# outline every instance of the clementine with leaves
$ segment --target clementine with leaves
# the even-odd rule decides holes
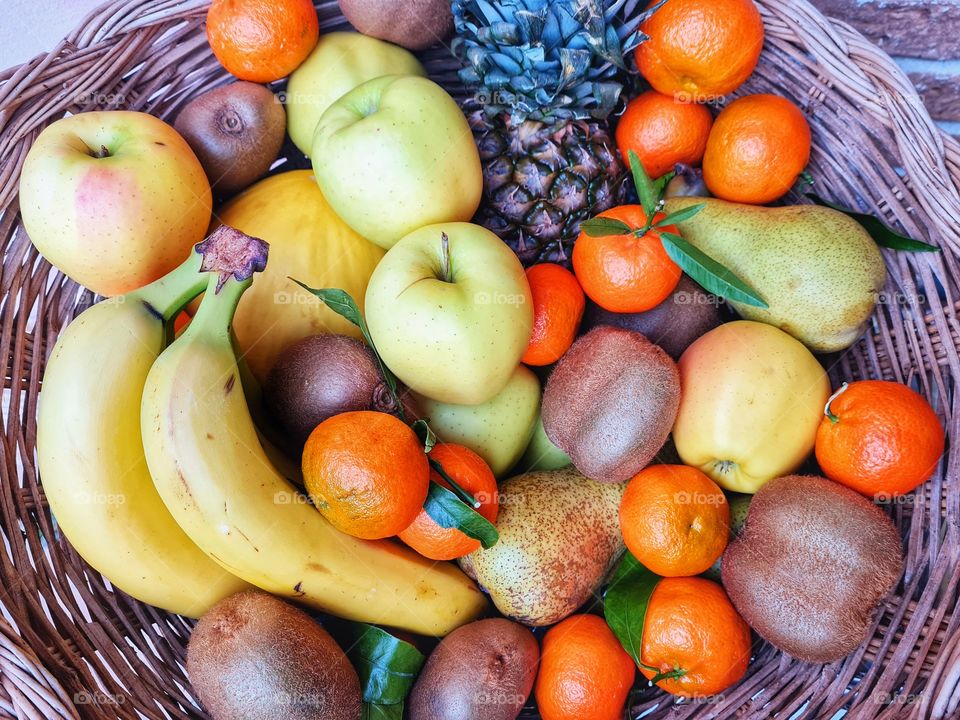
[[[475,452],[461,445],[442,443],[434,446],[428,456],[440,464],[444,472],[480,504],[475,510],[490,522],[495,523],[499,509],[496,479],[487,463]],[[398,535],[402,541],[427,558],[443,561],[456,559],[480,549],[480,541],[469,537],[456,528],[442,528],[422,508],[414,521]],[[436,469],[432,469],[430,478],[447,489],[452,489],[450,483]]]
[[[319,25],[317,13],[311,0],[213,0],[207,13],[206,24],[207,38],[213,52],[224,68],[239,79],[261,83],[268,83],[288,76],[301,64],[316,46],[319,36]]]
[[[751,630],[736,610],[720,585],[703,577],[684,578],[665,578],[659,581],[650,596],[644,620],[640,672],[662,689],[672,694],[687,697],[705,697],[722,692],[741,679],[746,672],[751,654]]]
[[[676,226],[659,224],[667,217],[659,211],[650,217],[641,205],[625,205],[609,209],[595,218],[617,221],[631,229],[623,234],[596,236],[582,229],[574,246],[572,260],[576,276],[587,296],[608,311],[622,313],[642,312],[656,306],[672,293],[682,274],[681,269],[665,251],[660,232],[678,233]]]
[[[540,715],[543,720],[620,720],[623,716],[625,703],[635,678],[635,664],[602,618],[594,615],[578,614],[567,618],[548,630],[543,639],[539,671],[534,690]]]
[[[396,535],[408,527],[422,510],[428,492],[430,471],[424,448],[414,431],[395,416],[375,411],[355,411],[335,415],[317,426],[308,438],[303,451],[302,468],[306,490],[321,514],[341,532],[364,539],[380,539]]]
[[[944,452],[945,444],[944,427],[927,400],[910,388],[900,383],[880,380],[864,380],[843,385],[828,402],[816,436],[815,453],[822,470],[829,477],[875,500],[883,500],[910,492],[930,477]]]

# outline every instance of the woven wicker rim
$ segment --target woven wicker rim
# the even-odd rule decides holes
[[[0,74],[0,233],[4,253],[0,279],[0,347],[8,363],[1,407],[3,482],[0,492],[0,519],[7,551],[0,554],[4,591],[0,599],[0,715],[19,718],[205,718],[192,695],[184,672],[184,650],[192,622],[143,605],[118,592],[87,566],[56,531],[35,468],[36,410],[43,364],[59,332],[94,297],[55,271],[33,249],[19,221],[17,186],[24,155],[41,129],[65,113],[118,107],[147,111],[169,120],[190,98],[229,79],[207,48],[202,25],[207,3],[200,0],[117,0],[92,13],[51,52]],[[957,322],[960,233],[960,144],[936,129],[908,78],[885,54],[845,24],[824,17],[805,0],[757,0],[768,34],[760,66],[741,94],[772,92],[790,97],[804,109],[813,126],[814,148],[809,169],[822,196],[877,214],[914,236],[942,246],[943,254],[885,253],[891,277],[867,336],[846,354],[825,359],[833,382],[872,377],[907,382],[929,398],[953,437],[958,426],[955,379],[960,371]],[[960,580],[960,482],[957,471],[960,452],[951,444],[938,472],[912,499],[887,508],[901,531],[907,552],[905,575],[876,618],[869,640],[845,660],[825,667],[797,662],[759,642],[746,679],[710,702],[679,703],[654,689],[641,695],[632,717],[791,717],[830,718],[843,708],[856,718],[960,718],[960,614],[955,612]],[[462,95],[448,51],[440,46],[421,55],[432,77],[457,95]],[[317,2],[323,31],[346,28],[335,1]],[[303,166],[304,160],[288,143],[284,168]],[[630,1],[625,12],[635,13],[640,0]]]

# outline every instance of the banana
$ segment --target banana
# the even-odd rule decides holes
[[[161,500],[147,469],[140,433],[140,402],[148,372],[167,343],[165,322],[206,285],[207,275],[200,273],[200,257],[196,254],[166,277],[133,293],[104,301],[86,310],[67,327],[53,349],[43,380],[38,419],[37,453],[44,491],[60,529],[83,558],[115,586],[139,600],[182,615],[198,617],[217,601],[250,586],[211,560],[181,530]]]
[[[151,370],[144,389],[141,417],[145,456],[158,490],[172,515],[195,543],[229,571],[263,589],[346,619],[387,625],[427,635],[443,635],[478,616],[487,606],[483,593],[454,565],[429,561],[396,543],[363,541],[337,532],[272,465],[261,447],[241,385],[240,372],[228,329],[236,306],[253,273],[248,264],[242,271],[226,262],[219,281],[212,278],[199,309],[186,331],[161,355]],[[264,265],[267,247],[263,246],[254,270]]]

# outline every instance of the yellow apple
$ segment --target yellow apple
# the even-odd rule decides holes
[[[479,153],[469,125],[458,103],[439,85],[423,77],[388,75],[368,81],[344,95],[327,109],[316,127],[311,156],[317,180],[333,210],[359,234],[384,248],[390,248],[402,237],[428,224],[472,220],[482,196],[483,179]]]
[[[678,453],[685,464],[699,468],[727,490],[752,494],[769,480],[795,471],[813,451],[817,428],[830,392],[830,384],[822,366],[804,345],[778,328],[760,322],[738,321],[722,325],[699,338],[682,355],[678,363],[682,390],[679,412],[673,430],[673,438]]]
[[[333,32],[323,34],[309,56],[290,76],[285,94],[288,133],[297,147],[309,157],[315,129],[322,115],[328,107],[346,93],[367,81],[385,75],[426,75],[424,68],[410,52],[393,44],[355,32]]]
[[[442,441],[466,446],[482,457],[497,477],[504,475],[517,463],[529,443],[539,417],[541,390],[537,376],[525,366],[519,364],[504,388],[484,404],[472,406],[442,403],[423,396],[416,396],[421,412]]]
[[[503,389],[514,372],[529,343],[533,319],[533,307],[526,275],[518,258],[492,231],[470,223],[446,223],[427,226],[407,235],[386,253],[371,275],[366,291],[365,314],[372,340],[385,363],[410,390],[440,402],[475,406],[487,402]]]
[[[101,295],[119,295],[147,284],[176,268],[194,245],[205,237],[211,214],[211,190],[202,166],[188,144],[170,125],[146,113],[127,111],[97,111],[70,116],[54,122],[37,137],[24,161],[20,184],[20,204],[24,225],[32,242],[48,261],[72,279]]]

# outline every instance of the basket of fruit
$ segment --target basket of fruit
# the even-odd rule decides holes
[[[960,145],[933,125],[908,79],[881,50],[802,0],[116,0],[95,11],[51,52],[0,74],[1,341],[7,364],[2,410],[0,716],[15,718],[550,720],[638,718],[960,718],[960,484],[952,441],[957,424]]]

